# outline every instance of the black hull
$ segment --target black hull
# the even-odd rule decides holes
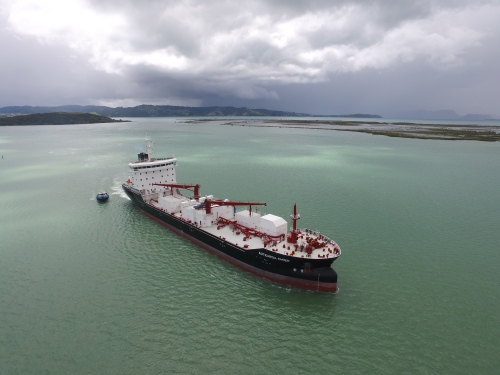
[[[263,278],[276,282],[305,289],[327,292],[335,292],[337,288],[337,273],[330,267],[335,259],[321,259],[299,258],[278,254],[263,248],[250,250],[241,248],[176,217],[145,203],[139,193],[131,190],[126,184],[122,185],[125,192],[139,209],[143,211],[146,215],[187,239],[236,266]]]

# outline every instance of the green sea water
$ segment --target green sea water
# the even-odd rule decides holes
[[[0,127],[0,259],[0,374],[463,374],[497,374],[500,368],[500,143],[400,139],[337,131],[247,127],[180,123],[173,119],[155,118],[118,124]],[[301,215],[299,226],[318,230],[335,240],[342,249],[342,257],[333,265],[339,276],[339,292],[333,295],[288,288],[257,278],[222,261],[141,214],[122,193],[120,183],[129,176],[128,165],[142,149],[145,132],[155,140],[155,157],[177,155],[177,181],[200,183],[201,193],[239,200],[257,200],[269,203],[264,211],[288,218],[295,202]],[[98,204],[94,197],[101,188],[112,195],[106,204]]]

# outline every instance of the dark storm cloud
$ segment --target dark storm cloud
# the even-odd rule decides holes
[[[1,80],[0,85],[0,105],[34,104],[45,105],[54,105],[61,104],[61,100],[66,103],[87,101],[89,97],[100,95],[107,96],[112,95],[105,89],[112,83],[117,85],[116,78],[102,72],[97,71],[90,66],[87,60],[75,55],[74,51],[62,46],[43,46],[34,40],[28,40],[16,38],[0,29],[0,44],[3,52],[0,61]]]
[[[109,0],[72,0],[60,1],[9,0],[1,2],[3,32],[0,44],[14,53],[0,63],[10,65],[12,71],[19,61],[27,73],[12,73],[8,78],[10,90],[17,90],[14,96],[3,87],[0,100],[30,98],[44,91],[46,100],[56,102],[69,97],[89,102],[118,103],[153,102],[197,104],[235,104],[268,107],[318,113],[334,113],[354,111],[388,112],[395,105],[407,109],[470,108],[466,111],[497,111],[490,97],[498,93],[498,48],[500,5],[499,1],[335,1],[294,1],[276,0],[239,2],[218,0],[211,1]],[[35,78],[26,81],[26,74]]]

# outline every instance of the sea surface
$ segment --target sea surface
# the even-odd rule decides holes
[[[226,126],[211,122],[191,124],[172,118],[153,118],[124,123],[87,125],[0,127],[0,263],[0,374],[498,374],[500,363],[500,143],[406,139],[336,131]],[[119,184],[128,177],[128,165],[142,150],[146,133],[155,140],[155,157],[176,155],[178,181],[200,183],[202,194],[213,194],[217,197],[268,202],[264,211],[288,218],[295,202],[301,216],[299,226],[315,229],[334,239],[342,249],[342,257],[333,265],[339,276],[339,293],[325,294],[285,287],[255,277],[206,252],[143,215],[123,193]],[[98,204],[94,197],[101,188],[112,196],[106,204]]]

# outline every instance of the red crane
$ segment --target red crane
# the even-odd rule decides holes
[[[252,206],[255,205],[261,205],[266,206],[267,204],[266,203],[258,202],[253,202],[235,201],[213,200],[206,199],[204,203],[205,205],[206,212],[207,214],[211,214],[211,209],[213,204],[223,205],[230,206],[250,206],[250,211],[252,210]]]
[[[200,185],[198,184],[188,184],[176,183],[166,184],[158,183],[154,183],[151,185],[170,187],[171,189],[176,188],[180,188],[190,190],[192,187],[194,190],[194,199],[198,201],[199,199],[199,193]]]

